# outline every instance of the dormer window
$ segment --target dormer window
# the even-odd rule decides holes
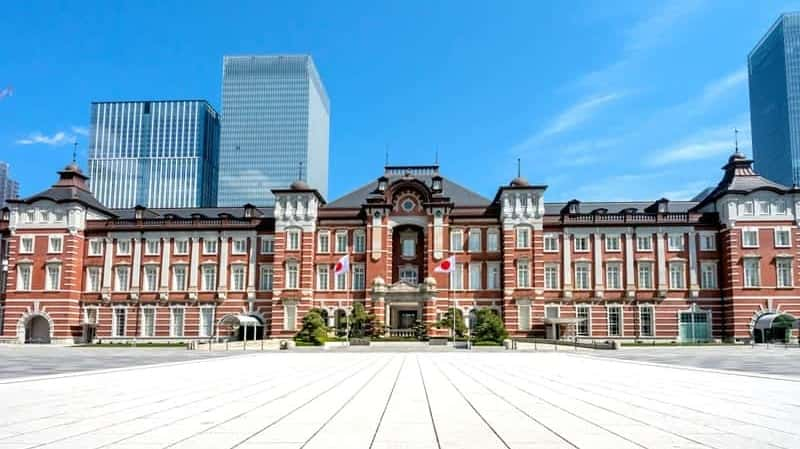
[[[43,223],[48,223],[49,221],[50,216],[48,211],[40,211],[40,221]]]
[[[379,177],[378,187],[378,191],[382,193],[386,191],[388,178],[382,177],[380,179]]]
[[[25,214],[25,223],[31,224],[29,223],[34,223],[35,219],[35,211],[27,211]]]
[[[774,203],[774,208],[775,214],[780,215],[785,215],[787,211],[786,202],[783,200],[779,200]]]
[[[442,180],[441,178],[437,176],[432,179],[432,190],[436,192],[441,192],[442,190]]]
[[[740,208],[741,215],[746,216],[753,216],[754,214],[753,203],[750,201],[745,202],[741,203]]]
[[[770,215],[770,203],[766,201],[759,201],[758,204],[758,213],[763,216],[766,215]]]

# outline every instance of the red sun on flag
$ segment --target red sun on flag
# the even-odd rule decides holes
[[[444,260],[440,265],[441,269],[445,270],[449,270],[451,265],[449,260]]]
[[[335,265],[334,271],[335,270],[337,272],[341,271],[343,267],[341,262],[337,262]]]

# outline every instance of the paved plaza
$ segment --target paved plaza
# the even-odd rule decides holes
[[[457,352],[421,353],[343,352],[333,353],[265,352],[69,375],[0,379],[0,449],[7,448],[387,448],[720,448],[797,448],[800,435],[800,378],[665,367],[569,353],[479,353]]]

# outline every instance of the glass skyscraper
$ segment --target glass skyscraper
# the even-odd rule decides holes
[[[19,198],[19,185],[17,181],[13,180],[10,176],[10,168],[8,163],[0,161],[0,208],[5,205],[6,200]]]
[[[302,179],[325,196],[327,196],[329,136],[329,100],[311,57],[304,55],[290,56],[225,56],[223,62],[222,105],[223,123],[220,150],[218,206],[238,206],[248,203],[259,205],[273,205],[271,189],[288,187],[302,171]]]
[[[763,176],[788,186],[795,184],[800,185],[800,13],[782,14],[748,56],[751,127],[754,160],[756,170]]]
[[[165,101],[92,102],[89,144],[89,173],[92,192],[101,203],[110,208],[128,208],[138,205],[153,208],[215,207],[216,202],[220,123],[217,112],[204,100]]]

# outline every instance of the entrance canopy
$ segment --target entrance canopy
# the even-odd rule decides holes
[[[781,312],[770,312],[762,315],[758,318],[753,328],[758,330],[769,329],[774,327],[793,328],[797,328],[800,323],[795,317],[790,314]]]
[[[262,326],[261,321],[255,317],[247,315],[241,314],[237,314],[233,315],[227,315],[220,320],[220,325],[234,325],[238,324],[239,326],[248,327],[255,327]]]
[[[566,317],[562,318],[544,318],[544,324],[576,324],[586,320],[583,318],[570,318]]]

